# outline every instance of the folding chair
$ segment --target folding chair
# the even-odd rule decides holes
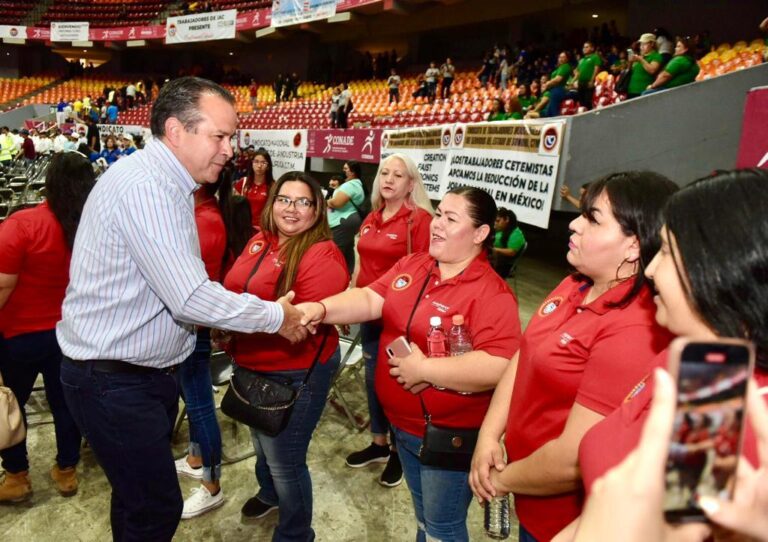
[[[528,242],[526,241],[525,243],[514,257],[509,271],[507,275],[507,280],[511,279],[513,282],[513,287],[516,293],[517,281],[517,269],[522,258],[526,251],[528,247]]]
[[[347,337],[340,337],[339,345],[342,357],[339,369],[332,383],[328,399],[328,403],[346,416],[353,428],[361,432],[368,426],[369,420],[359,415],[355,414],[341,389],[341,385],[347,381],[356,382],[365,393],[365,384],[361,372],[364,368],[364,360],[361,344],[361,334],[359,330],[351,342]]]

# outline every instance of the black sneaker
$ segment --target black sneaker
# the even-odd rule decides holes
[[[395,487],[401,484],[403,479],[403,473],[401,463],[399,459],[399,455],[396,451],[392,451],[390,455],[384,470],[378,480],[379,484],[386,487]]]
[[[264,517],[274,511],[278,510],[278,506],[266,504],[256,496],[254,496],[246,501],[241,510],[243,516],[256,519]]]
[[[360,468],[368,465],[372,463],[383,463],[387,462],[390,455],[390,449],[388,445],[379,445],[372,443],[368,447],[363,450],[349,454],[346,459],[346,465],[353,468]]]

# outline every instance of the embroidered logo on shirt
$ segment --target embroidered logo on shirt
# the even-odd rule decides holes
[[[264,245],[264,241],[256,241],[250,246],[249,251],[250,254],[255,254],[259,253],[262,249]]]
[[[647,381],[650,375],[646,375],[643,380],[634,386],[634,387],[624,400],[623,402],[629,402],[633,400],[647,385]]]
[[[564,332],[563,332],[560,338],[559,342],[561,346],[565,346],[566,345],[573,340],[574,337],[569,334],[570,333]]]
[[[407,289],[410,285],[412,281],[412,277],[409,274],[405,273],[398,276],[393,280],[391,287],[395,290],[400,291]]]
[[[436,301],[432,301],[432,306],[436,308],[439,312],[443,313],[447,313],[449,310],[451,308],[441,303]]]
[[[367,234],[371,229],[371,225],[367,225],[363,227],[360,233],[361,236]]]
[[[398,235],[394,233],[390,233],[386,234],[386,237],[392,240],[396,240],[398,239]]]
[[[544,301],[539,310],[539,316],[544,317],[550,314],[556,310],[563,300],[563,296],[555,296]]]

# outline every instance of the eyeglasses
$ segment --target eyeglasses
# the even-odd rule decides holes
[[[287,196],[279,195],[275,197],[274,203],[275,207],[288,208],[293,204],[296,210],[306,210],[314,206],[316,204],[313,200],[304,197],[293,200]]]

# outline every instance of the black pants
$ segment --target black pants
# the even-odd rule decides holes
[[[577,90],[577,97],[579,104],[589,110],[592,109],[592,103],[594,92],[594,87],[589,87],[580,85]]]
[[[354,270],[355,260],[355,251],[354,247],[355,237],[359,230],[362,221],[358,213],[356,212],[342,220],[340,224],[332,229],[333,241],[339,248],[344,256],[348,271],[351,275]]]

